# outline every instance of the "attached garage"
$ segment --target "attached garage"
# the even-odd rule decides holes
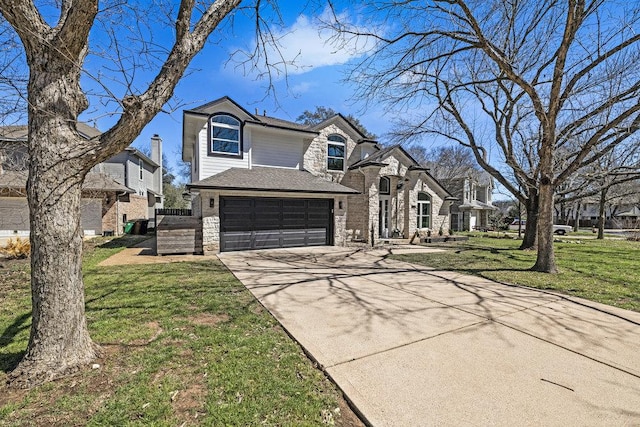
[[[225,251],[329,245],[333,245],[333,199],[250,197],[227,196],[220,198],[220,250]]]
[[[353,189],[302,170],[267,167],[254,167],[250,169],[231,168],[203,180],[186,185],[194,196],[193,205],[194,215],[202,219],[203,253],[214,252],[329,245],[344,245],[346,240],[346,210],[347,196],[359,192]]]

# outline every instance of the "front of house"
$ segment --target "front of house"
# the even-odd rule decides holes
[[[475,170],[469,170],[464,175],[443,181],[443,185],[453,194],[456,199],[451,208],[451,231],[470,231],[476,229],[487,229],[492,226],[490,216],[499,209],[492,204],[493,180],[488,173]]]
[[[417,231],[448,229],[451,195],[400,146],[381,149],[376,141],[368,139],[339,113],[313,127],[249,112],[227,97],[184,112],[182,156],[184,161],[191,163],[192,182],[187,185],[192,195],[193,214],[202,218],[203,250],[212,252],[266,248],[321,245],[346,245],[349,241],[370,242],[395,237],[410,237]]]

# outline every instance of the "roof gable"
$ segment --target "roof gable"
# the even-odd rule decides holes
[[[364,159],[357,162],[350,166],[350,169],[354,169],[380,163],[391,156],[397,157],[400,162],[403,157],[405,166],[410,167],[419,167],[418,162],[405,150],[398,144],[387,147],[375,152]]]
[[[200,115],[207,116],[219,112],[227,112],[238,116],[242,120],[256,120],[256,117],[228,96],[224,96],[215,100],[189,110],[184,110],[184,115]]]
[[[338,113],[333,116],[326,119],[315,125],[310,126],[310,129],[317,131],[319,131],[333,124],[339,127],[344,131],[349,134],[354,141],[369,140],[366,135],[365,135],[346,118],[346,117],[339,113]]]

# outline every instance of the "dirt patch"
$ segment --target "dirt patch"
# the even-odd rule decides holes
[[[216,314],[202,313],[194,317],[193,315],[187,319],[192,323],[196,325],[203,326],[208,326],[212,327],[230,320],[230,317],[226,314]]]
[[[176,415],[176,418],[183,421],[188,424],[188,421],[205,414],[204,403],[206,400],[207,391],[205,386],[199,381],[193,382],[185,389],[174,392],[171,397],[171,405]]]
[[[341,427],[366,427],[366,425],[354,412],[348,404],[345,399],[341,398],[338,403],[339,404],[340,414],[336,420],[336,426]]]
[[[117,387],[113,380],[121,375],[123,368],[120,360],[125,351],[119,346],[105,346],[100,348],[100,357],[93,361],[91,366],[86,367],[73,374],[54,381],[48,385],[42,386],[48,388],[46,392],[35,392],[30,390],[11,388],[5,388],[0,394],[0,406],[14,402],[28,402],[23,410],[18,409],[15,414],[10,414],[3,420],[9,425],[43,425],[76,426],[85,425],[90,418],[103,406],[104,402],[114,394]],[[60,402],[79,393],[88,396],[87,400],[62,410],[58,409],[52,412],[52,408],[60,408]]]

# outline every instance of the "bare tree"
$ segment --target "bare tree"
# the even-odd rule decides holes
[[[457,178],[461,178],[476,173],[480,170],[471,150],[462,146],[442,146],[429,149],[423,145],[414,144],[405,148],[413,156],[415,160],[423,166],[428,168],[431,174],[437,179],[445,182]]]
[[[367,34],[337,20],[331,23],[341,41],[353,37],[370,37],[377,41],[376,49],[356,66],[350,77],[362,83],[355,96],[400,112],[408,136],[423,135],[444,137],[471,148],[478,163],[527,207],[528,217],[525,240],[537,236],[537,258],[533,271],[557,272],[552,237],[554,190],[580,169],[596,161],[637,131],[639,119],[640,71],[636,65],[640,57],[639,5],[634,2],[595,0],[431,0],[427,2],[411,1],[373,1],[364,6],[360,16],[369,20],[359,26],[371,29]],[[570,142],[574,150],[567,152],[563,162],[558,162],[557,152]],[[399,25],[379,25],[382,21]]]
[[[579,170],[577,174],[566,181],[556,191],[556,206],[562,207],[570,203],[579,203],[584,199],[596,197],[599,205],[597,226],[598,232],[597,239],[604,239],[604,232],[607,206],[621,202],[638,192],[637,186],[640,182],[640,140],[634,139],[618,146],[601,157],[598,162],[593,163]]]
[[[314,111],[306,110],[296,118],[296,121],[303,124],[313,126],[338,114],[336,111],[329,107],[317,106]],[[376,139],[376,135],[372,134],[360,121],[359,119],[350,114],[349,114],[344,117],[366,137],[370,139]]]
[[[33,319],[28,348],[24,357],[10,375],[13,385],[28,387],[57,377],[79,368],[95,358],[98,347],[92,342],[87,329],[84,307],[84,288],[81,271],[82,235],[80,224],[81,185],[86,175],[93,166],[124,149],[171,98],[175,87],[192,59],[203,47],[210,34],[233,12],[239,10],[240,0],[182,0],[178,3],[154,2],[130,2],[87,0],[65,0],[35,5],[31,0],[0,0],[0,13],[19,37],[29,72],[27,89],[29,170],[27,189],[30,212]],[[113,126],[96,138],[84,139],[77,130],[78,116],[92,106],[90,99],[100,103],[119,117]],[[161,17],[157,28],[173,29],[169,49],[154,38],[154,30],[147,16]],[[267,0],[257,0],[245,8],[256,12],[257,39],[264,35],[259,29],[263,22],[258,13]],[[87,68],[86,59],[89,51],[93,52],[93,69]]]

